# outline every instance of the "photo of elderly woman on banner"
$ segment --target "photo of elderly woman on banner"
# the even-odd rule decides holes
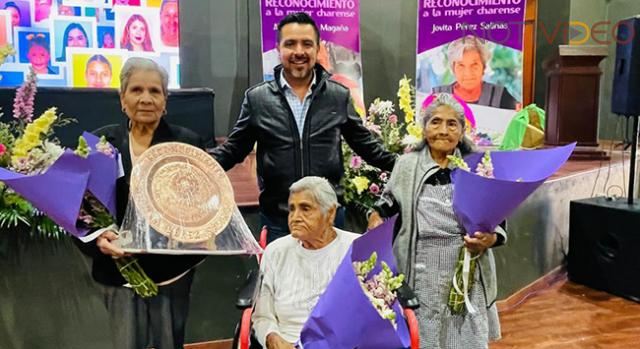
[[[522,106],[523,73],[523,33],[524,3],[508,5],[469,6],[464,8],[453,6],[439,6],[439,3],[425,2],[419,4],[416,86],[417,105],[422,105],[422,101],[433,93],[451,93],[469,105],[477,120],[476,128],[467,130],[470,137],[477,145],[499,145],[509,121]]]

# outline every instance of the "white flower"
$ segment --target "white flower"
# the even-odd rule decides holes
[[[32,149],[27,156],[12,164],[11,169],[19,173],[32,175],[37,174],[42,174],[63,154],[64,150],[58,145],[45,139],[41,146]]]
[[[402,144],[405,146],[414,146],[420,143],[422,140],[412,135],[406,135],[402,140]]]
[[[394,106],[392,102],[387,100],[382,101],[378,99],[371,104],[371,105],[369,109],[369,113],[374,115],[381,116],[386,116],[384,117],[391,115],[394,111]]]
[[[392,102],[390,101],[381,101],[378,107],[379,114],[387,116],[392,114],[394,111],[394,106]]]
[[[62,155],[64,151],[64,149],[59,145],[55,143],[45,140],[43,145],[44,151],[45,153],[49,154],[49,156],[54,158],[56,159]]]
[[[49,168],[64,152],[63,148],[56,144],[47,140],[46,139],[43,143],[42,166],[45,169]]]

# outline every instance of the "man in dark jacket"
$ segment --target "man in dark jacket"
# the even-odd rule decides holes
[[[213,151],[214,157],[226,171],[243,160],[251,151],[257,141],[257,169],[260,192],[260,207],[262,223],[268,227],[269,241],[289,233],[287,223],[289,186],[300,178],[307,176],[319,176],[328,179],[341,198],[342,190],[339,184],[344,172],[341,148],[342,136],[352,149],[371,165],[390,171],[395,161],[395,155],[387,152],[364,125],[354,109],[348,88],[328,79],[331,75],[316,63],[320,40],[318,28],[312,18],[303,12],[286,16],[278,25],[278,49],[282,63],[274,69],[274,81],[263,82],[247,90],[238,119],[226,142]],[[341,225],[337,216],[336,225]]]

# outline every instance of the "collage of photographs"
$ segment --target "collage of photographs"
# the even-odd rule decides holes
[[[40,86],[82,87],[87,88],[118,88],[120,69],[127,58],[135,56],[152,58],[170,73],[169,88],[179,88],[179,23],[178,0],[0,0],[0,46],[11,44],[17,54],[9,57],[0,69],[0,87],[13,87],[21,85],[31,66],[38,76]]]

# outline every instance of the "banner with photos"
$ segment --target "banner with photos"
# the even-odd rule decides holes
[[[270,80],[274,78],[273,68],[281,62],[278,51],[277,25],[286,15],[297,12],[306,12],[313,18],[319,28],[320,34],[320,46],[318,54],[318,62],[328,71],[333,74],[332,79],[343,84],[349,88],[356,107],[361,111],[365,110],[363,96],[362,62],[361,58],[359,17],[360,9],[358,0],[319,2],[311,1],[297,2],[277,0],[261,0],[262,35],[262,55],[264,80]]]
[[[119,88],[118,76],[124,62],[130,57],[139,56],[153,59],[166,69],[170,76],[170,87],[179,88],[179,27],[178,0],[0,0],[0,46],[11,44],[17,53],[0,67],[0,87],[14,87],[22,83],[30,67],[38,74],[38,85],[43,86],[54,86],[100,88]]]
[[[523,73],[523,47],[525,0],[512,0],[497,2],[469,0],[462,1],[442,0],[420,0],[418,7],[417,69],[416,76],[416,104],[418,109],[430,94],[440,92],[452,93],[468,103],[474,114],[477,128],[468,130],[470,136],[477,145],[499,145],[508,123],[522,105]]]

